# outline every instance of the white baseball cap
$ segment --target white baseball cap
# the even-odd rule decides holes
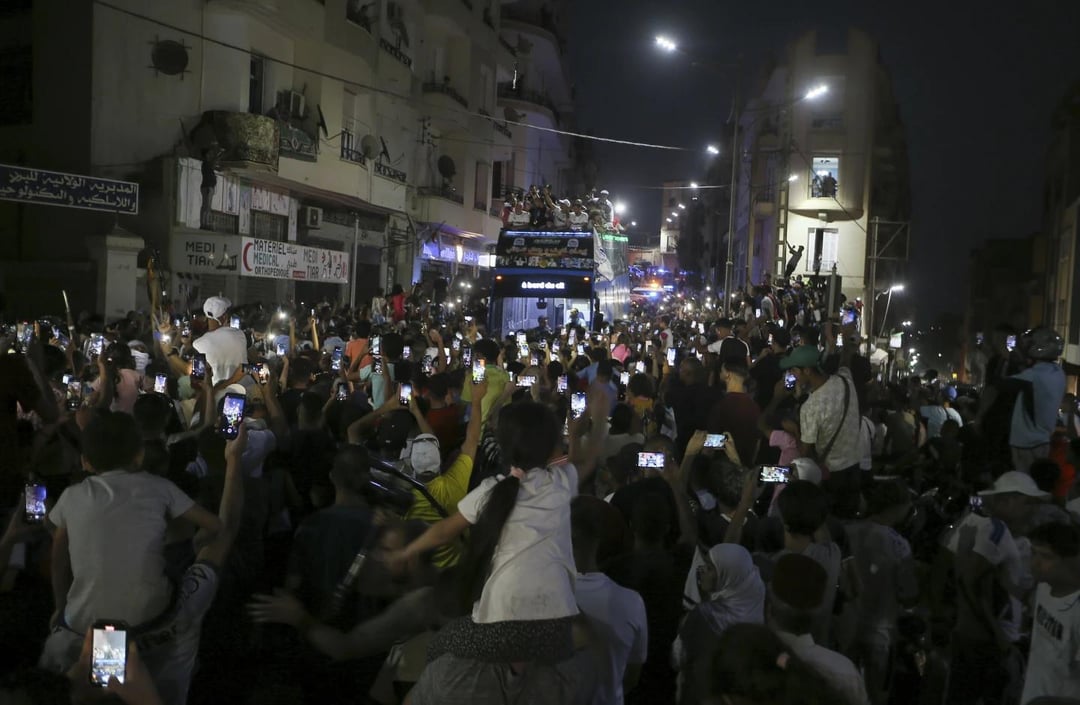
[[[218,296],[212,296],[205,300],[203,308],[204,313],[208,318],[218,319],[222,318],[232,306],[231,301],[226,298]]]
[[[408,457],[415,476],[419,478],[425,475],[438,475],[441,465],[441,456],[439,442],[436,436],[432,434],[423,433],[416,436],[409,445]]]
[[[979,496],[990,496],[1008,493],[1017,493],[1031,497],[1040,498],[1049,497],[1050,493],[1040,490],[1030,475],[1016,471],[1009,471],[998,477],[989,489],[978,492]]]

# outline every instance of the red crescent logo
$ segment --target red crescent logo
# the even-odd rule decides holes
[[[243,250],[242,257],[243,266],[245,271],[253,271],[248,261],[248,254],[250,250],[253,246],[253,242],[248,242],[244,244]]]

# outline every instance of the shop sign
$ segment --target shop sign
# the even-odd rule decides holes
[[[240,261],[240,274],[244,276],[344,284],[349,284],[349,257],[347,253],[295,244],[290,242],[279,242],[243,237]]]

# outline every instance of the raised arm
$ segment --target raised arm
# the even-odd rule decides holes
[[[246,443],[246,428],[241,424],[237,438],[226,443],[225,450],[226,467],[225,474],[225,482],[217,517],[220,522],[221,528],[210,542],[197,553],[197,560],[209,563],[219,569],[223,566],[239,530],[244,499],[241,459]]]

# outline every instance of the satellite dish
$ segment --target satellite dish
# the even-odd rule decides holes
[[[437,165],[440,175],[446,179],[452,179],[456,173],[456,165],[452,158],[446,155],[443,155],[439,157]]]
[[[368,159],[373,159],[379,152],[379,144],[377,139],[374,135],[368,134],[361,139],[360,145],[363,156]]]

